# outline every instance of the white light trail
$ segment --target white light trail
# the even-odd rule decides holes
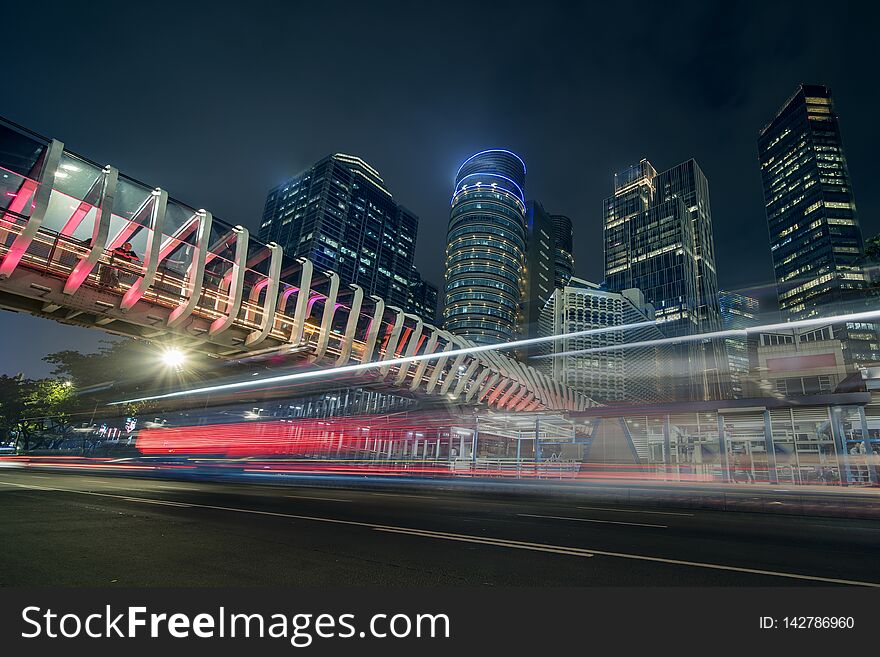
[[[479,345],[451,350],[331,368],[324,368],[263,378],[252,379],[118,401],[108,404],[115,405],[256,387],[272,384],[290,383],[423,361],[491,351],[500,351],[554,341],[659,325],[661,321],[654,320],[629,324],[591,329],[564,334],[532,338],[497,344]],[[856,322],[880,319],[880,311],[866,312],[772,324],[745,329],[721,331],[602,347],[542,356],[535,356],[531,358],[547,358],[578,354],[582,354],[726,337],[744,337],[751,333],[762,331],[787,329],[846,322]]]
[[[750,334],[771,331],[806,328],[848,322],[863,322],[880,319],[880,310],[827,317],[815,318],[750,327],[743,329],[733,329],[687,335],[644,341],[604,346],[580,350],[574,350],[552,354],[534,356],[530,358],[535,359],[555,358],[569,356],[663,345],[732,337],[746,337]],[[555,336],[560,339],[570,336]]]

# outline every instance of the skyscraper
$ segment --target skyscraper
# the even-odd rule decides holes
[[[720,308],[722,320],[722,326],[724,330],[735,330],[749,328],[758,324],[759,303],[757,299],[733,292],[727,291],[719,291]],[[745,396],[745,382],[749,373],[749,364],[748,341],[746,337],[725,337],[724,342],[726,349],[732,396],[737,399]]]
[[[525,200],[524,194],[525,166],[521,158],[508,150],[492,149],[475,154],[462,164],[456,176],[447,237],[444,310],[443,317],[445,330],[478,343],[489,344],[510,341],[516,336],[523,287],[526,245]]]
[[[419,218],[394,200],[378,171],[359,157],[338,153],[324,158],[304,172],[271,190],[267,196],[259,236],[261,240],[277,242],[289,255],[311,259],[316,268],[338,272],[342,285],[356,284],[364,288],[365,293],[379,295],[389,304],[413,312],[418,312],[413,297],[421,280],[413,264]],[[433,321],[433,315],[424,319]]]
[[[550,215],[553,221],[555,248],[554,252],[555,260],[555,287],[561,288],[568,284],[574,273],[573,238],[573,228],[571,219],[564,215]]]
[[[412,312],[421,317],[426,321],[432,324],[436,323],[438,294],[438,288],[427,281],[420,279],[417,284],[413,287],[412,298]]]
[[[606,287],[614,292],[636,287],[644,293],[646,301],[654,307],[663,332],[670,337],[720,330],[721,322],[707,181],[696,162],[691,160],[658,174],[648,160],[642,162],[614,175],[614,195],[604,202],[604,235]],[[723,344],[716,339],[702,342],[690,341],[678,346],[676,379],[678,387],[675,396],[684,399],[720,399],[729,394]]]
[[[785,103],[770,123],[761,130],[758,139],[758,151],[779,307],[783,320],[828,316],[867,309],[866,292],[869,282],[859,263],[864,254],[864,245],[842,143],[838,119],[830,90],[824,86],[802,84]],[[874,324],[838,326],[839,338],[843,340],[847,363],[880,359]]]
[[[550,298],[555,288],[555,242],[553,221],[539,202],[530,199],[526,205],[527,244],[526,253],[526,262],[520,322],[520,333],[525,337],[535,337],[539,334],[538,327],[541,310]]]

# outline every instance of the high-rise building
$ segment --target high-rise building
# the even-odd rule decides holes
[[[761,130],[758,139],[758,151],[779,307],[783,320],[823,317],[866,310],[869,281],[860,263],[864,255],[864,246],[854,197],[843,149],[839,124],[830,90],[825,86],[802,84],[785,103],[770,123]],[[851,365],[880,359],[875,324],[840,326],[836,331],[843,344],[845,359]]]
[[[554,254],[555,260],[555,287],[561,288],[568,284],[574,273],[575,260],[573,254],[573,228],[571,219],[564,215],[550,215],[553,221],[555,244]]]
[[[556,335],[597,330],[596,332],[543,343],[535,350],[540,358],[532,361],[549,376],[601,402],[660,402],[670,399],[671,382],[665,369],[672,354],[671,346],[661,344],[620,349],[623,345],[660,340],[665,337],[656,325],[651,325],[655,311],[638,289],[630,289],[617,293],[604,290],[597,284],[573,277],[565,287],[556,289],[541,313],[541,334]],[[637,325],[632,330],[600,330],[623,325]]]
[[[299,175],[270,190],[266,200],[259,236],[261,240],[277,242],[289,255],[311,259],[317,269],[332,270],[339,274],[341,284],[358,284],[368,294],[380,296],[390,305],[415,313],[413,294],[421,279],[413,265],[419,218],[395,201],[378,171],[359,157],[338,153],[324,158]],[[432,315],[425,320],[434,321]]]
[[[614,194],[604,202],[605,285],[614,292],[637,287],[654,307],[664,333],[669,336],[681,336],[720,330],[721,322],[707,179],[693,159],[659,174],[646,159],[614,176]],[[677,349],[675,380],[679,383],[675,396],[680,399],[719,399],[729,396],[726,358],[721,340],[684,341]]]
[[[438,287],[420,278],[413,288],[411,304],[412,312],[433,325],[436,321],[437,313]]]
[[[541,310],[550,298],[555,288],[555,242],[553,221],[538,201],[530,200],[526,205],[527,244],[526,253],[526,262],[519,332],[525,337],[535,337],[539,334],[538,327]]]
[[[757,299],[734,292],[721,290],[719,294],[720,308],[722,320],[722,326],[724,330],[734,330],[745,329],[758,325],[759,303]],[[727,356],[732,398],[742,398],[746,395],[744,385],[749,373],[749,362],[748,341],[746,337],[724,337]]]
[[[482,344],[490,344],[510,341],[516,337],[523,288],[526,245],[525,197],[523,192],[525,181],[525,166],[521,158],[507,150],[494,149],[480,152],[467,159],[457,173],[451,207],[447,239],[445,271],[444,327],[452,333]]]

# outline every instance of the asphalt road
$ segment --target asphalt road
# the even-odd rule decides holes
[[[191,586],[248,585],[316,586],[329,585],[434,586],[481,585],[550,586],[759,586],[867,584],[880,587],[880,521],[735,512],[604,506],[557,498],[511,497],[461,491],[402,492],[147,479],[0,469],[0,583],[4,585]]]

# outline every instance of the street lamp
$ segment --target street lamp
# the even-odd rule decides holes
[[[163,364],[170,368],[178,369],[182,367],[186,359],[185,354],[180,349],[174,348],[168,348],[162,352],[161,357]]]

